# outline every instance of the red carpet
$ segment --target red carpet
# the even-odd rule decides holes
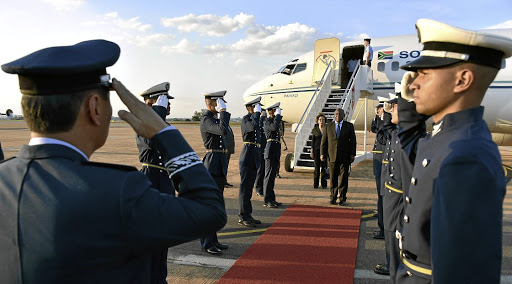
[[[334,207],[326,207],[299,205],[292,205],[274,222],[270,228],[251,245],[217,283],[325,283],[353,283],[354,272],[356,259],[361,211]]]

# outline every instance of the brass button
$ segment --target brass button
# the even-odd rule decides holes
[[[390,177],[393,177],[394,175],[395,174],[390,174]]]
[[[409,221],[409,217],[406,215],[404,215],[404,220],[407,224]]]
[[[429,161],[425,158],[422,162],[422,166],[425,167],[429,164]]]
[[[395,153],[395,150],[392,150],[392,153]]]
[[[391,161],[394,161],[394,158],[390,158]]]
[[[407,275],[410,276],[414,275],[409,271],[407,271]]]
[[[411,179],[411,184],[416,185],[417,180],[413,177]]]
[[[390,194],[391,192],[391,190],[387,190],[389,191]]]
[[[405,198],[407,203],[409,203],[410,205],[411,201],[411,200],[407,195],[406,198]]]

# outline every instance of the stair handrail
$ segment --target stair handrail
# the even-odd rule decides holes
[[[330,61],[321,79],[317,85],[317,87],[309,102],[302,115],[299,121],[298,122],[294,132],[297,133],[298,128],[302,125],[302,124],[304,117],[309,110],[311,103],[316,96],[317,96],[319,88],[323,85],[326,74],[330,71],[330,66],[331,68],[332,61]]]

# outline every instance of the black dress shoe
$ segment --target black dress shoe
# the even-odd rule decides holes
[[[221,250],[225,250],[228,249],[228,245],[227,244],[223,244],[219,242],[215,242],[214,245],[216,247]]]
[[[273,201],[271,202],[273,203],[277,206],[281,206],[283,204],[281,202]]]
[[[337,204],[336,201],[331,200],[329,203],[332,205],[336,205]]]
[[[265,207],[273,208],[277,208],[277,205],[271,202],[269,202],[262,205]]]
[[[373,238],[376,239],[384,239],[385,237],[384,238],[384,233],[381,231],[375,231],[373,234]]]
[[[339,205],[342,206],[344,206],[346,204],[346,200],[341,200],[343,201],[340,201]]]
[[[314,185],[313,188],[317,189],[318,187],[318,185]]]
[[[248,220],[254,224],[261,224],[261,221],[253,218],[254,217],[249,217]]]
[[[375,267],[374,271],[376,274],[385,275],[390,275],[389,268],[386,267],[386,266],[379,264]]]
[[[209,248],[205,249],[203,249],[207,252],[213,255],[218,255],[222,254],[222,251],[218,248],[216,246],[212,246]]]
[[[326,186],[322,186],[322,189],[326,189],[328,187]]]
[[[249,220],[239,220],[238,223],[239,225],[252,228],[255,227],[256,227],[254,223]]]

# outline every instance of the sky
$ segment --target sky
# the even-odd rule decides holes
[[[117,43],[121,48],[121,57],[114,66],[107,68],[107,72],[121,81],[136,95],[161,82],[170,82],[170,92],[175,98],[171,103],[171,117],[190,118],[195,111],[205,108],[201,92],[227,90],[228,111],[235,117],[243,116],[245,112],[242,96],[245,90],[253,84],[276,71],[288,61],[313,49],[314,41],[321,38],[338,37],[341,41],[416,33],[414,23],[420,18],[428,18],[466,29],[512,28],[512,0],[463,1],[436,0],[422,1],[372,1],[335,1],[243,0],[189,1],[81,0],[0,0],[0,64],[5,64],[42,48],[53,46],[70,45],[90,39],[105,39]],[[0,72],[0,114],[10,107],[16,114],[21,114],[20,99],[17,76]],[[111,96],[114,114],[121,109],[126,109],[114,92]]]

